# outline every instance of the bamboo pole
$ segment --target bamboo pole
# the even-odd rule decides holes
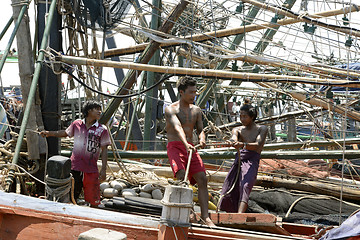
[[[301,19],[295,18],[288,19],[284,19],[280,20],[276,23],[258,24],[253,24],[236,28],[219,30],[191,36],[186,36],[180,40],[184,39],[198,42],[205,41],[216,37],[217,38],[227,37],[229,36],[241,34],[246,32],[250,32],[264,29],[277,27],[282,24],[282,26],[297,23],[302,21]],[[149,43],[143,43],[131,47],[115,49],[107,50],[104,55],[106,59],[110,57],[124,55],[137,53],[143,51]],[[329,17],[347,13],[359,11],[360,5],[351,4],[353,5],[339,9],[312,14],[307,15],[312,18],[316,18]],[[181,45],[178,43],[174,42],[164,43],[160,45],[162,48]]]
[[[279,61],[266,58],[254,55],[244,54],[238,54],[232,51],[234,54],[233,56],[229,55],[224,58],[230,60],[237,60],[250,63],[266,65],[276,67],[285,67],[297,71],[303,71],[314,74],[318,74],[325,78],[331,78],[333,75],[343,77],[360,78],[360,73],[354,71],[350,71],[344,70],[337,68],[332,68],[318,67],[307,65],[295,63],[291,63],[283,61]],[[178,54],[188,59],[190,59],[196,62],[204,65],[209,68],[214,69],[217,63],[211,63],[208,59],[199,56],[195,54],[190,55],[185,49],[179,47]],[[218,46],[216,50],[229,51]]]
[[[262,151],[261,158],[268,159],[338,159],[342,158],[343,154],[343,150],[330,150],[304,151],[299,150],[295,151]],[[121,159],[167,159],[168,157],[166,151],[118,151],[119,155]],[[235,159],[236,150],[229,148],[229,151],[212,151],[212,149],[207,150],[205,149],[198,151],[198,152],[202,159],[207,160],[232,159]],[[359,150],[345,150],[345,159],[355,159],[359,158]],[[62,150],[61,154],[65,156],[71,156],[71,151],[67,150]],[[109,159],[112,159],[112,153],[110,150],[108,153]]]
[[[347,109],[341,106],[335,106],[333,103],[319,99],[315,98],[312,98],[308,95],[306,95],[301,93],[291,92],[287,92],[289,93],[284,93],[302,102],[308,103],[309,104],[313,106],[317,106],[327,110],[334,111],[342,115],[344,115],[346,110]],[[284,94],[276,84],[272,83],[262,83],[258,82],[257,84],[263,87],[267,87],[282,94]],[[357,121],[360,121],[360,113],[355,111],[348,110],[347,113],[347,117],[348,117]]]
[[[338,26],[327,24],[311,18],[305,15],[291,13],[291,12],[280,9],[282,8],[271,6],[268,4],[261,3],[257,1],[253,0],[240,0],[245,3],[249,3],[260,8],[279,14],[292,18],[297,18],[302,21],[308,23],[320,26],[324,28],[344,33],[345,34],[360,37],[360,31],[354,28],[339,26]]]
[[[12,15],[4,28],[0,34],[0,42],[1,40],[12,23],[14,19],[13,19]]]
[[[39,141],[43,142],[42,146],[45,146],[44,141],[47,141],[43,138],[39,138],[37,131],[37,129],[43,129],[44,124],[43,126],[40,104],[39,96],[35,94],[35,100],[31,102],[28,102],[29,91],[31,84],[34,72],[34,61],[32,49],[31,37],[29,20],[26,7],[25,16],[21,22],[16,37],[17,51],[19,62],[18,62],[20,81],[21,81],[22,99],[26,108],[29,103],[31,106],[31,110],[28,119],[27,129],[25,134],[27,143],[27,150],[29,154],[28,160],[36,160],[40,159]],[[17,16],[23,10],[23,6],[19,5],[23,1],[19,0],[12,0],[13,10],[14,14],[13,15],[15,21]]]
[[[160,31],[167,33],[172,29],[175,23],[185,9],[189,2],[185,0],[181,0],[177,6],[172,11],[167,19],[161,27]],[[121,85],[116,93],[118,95],[123,95],[128,93],[129,89],[131,89],[133,85],[136,81],[137,77],[144,69],[137,69],[138,71],[129,70],[126,75]],[[137,61],[139,63],[145,64],[148,63],[158,48],[159,50],[160,43],[153,41],[151,41]],[[116,110],[123,99],[117,98],[116,99],[112,99],[110,103],[104,112],[99,122],[104,123],[108,122],[112,115]]]
[[[15,38],[21,22],[27,10],[28,4],[24,4],[21,9],[16,22],[14,28],[7,45],[3,53],[2,57],[0,61],[0,75],[1,73],[7,57],[9,53],[10,49]],[[5,35],[6,30],[10,25],[13,20],[13,18],[12,18],[8,21],[7,26],[6,26],[1,34],[1,36],[2,34],[1,39],[4,33]],[[1,94],[4,94],[2,78],[0,76],[1,86]]]
[[[314,109],[302,110],[294,111],[282,114],[269,117],[266,117],[256,120],[257,125],[258,124],[266,124],[270,122],[276,121],[276,123],[279,123],[287,120],[292,117],[297,117],[305,114],[306,113],[314,113],[322,110],[322,108],[312,108]],[[218,126],[217,125],[217,129],[222,130],[235,127],[242,126],[242,123],[240,122],[234,122],[226,124]],[[210,131],[210,127],[207,127],[203,130],[207,132],[209,129]]]
[[[178,75],[185,75],[201,77],[217,78],[237,80],[252,82],[256,82],[267,81],[267,80],[283,82],[305,83],[317,85],[331,85],[351,87],[360,87],[360,82],[356,81],[352,81],[332,79],[309,78],[303,77],[281,75],[269,74],[245,73],[229,71],[219,70],[199,69],[185,68],[162,66],[155,66],[139,63],[131,63],[117,62],[106,60],[100,60],[69,56],[61,55],[57,55],[56,60],[69,64],[109,67],[130,69],[140,71],[148,71]],[[123,93],[127,93],[129,91],[124,89]],[[129,85],[126,89],[131,89]]]
[[[284,67],[298,71],[305,71],[311,73],[321,74],[325,74],[328,78],[330,74],[339,76],[344,77],[360,78],[360,73],[356,72],[349,72],[345,70],[338,69],[332,68],[333,69],[329,69],[322,67],[316,67],[308,65],[296,64],[283,61],[281,61],[273,60],[254,55],[251,55],[245,54],[241,56],[235,56],[228,59],[234,60],[238,60],[255,64],[270,65],[268,66],[279,67]]]
[[[38,80],[39,78],[42,65],[42,62],[44,58],[44,51],[47,45],[50,29],[51,31],[51,25],[56,9],[56,0],[52,0],[49,10],[49,14],[45,28],[43,37],[40,48],[32,81],[29,92],[28,98],[24,112],[23,118],[16,145],[13,160],[12,158],[12,162],[15,166],[17,164],[23,139],[25,134],[26,127],[28,122],[31,109],[31,104],[34,100],[36,92]],[[10,188],[13,182],[15,172],[15,168],[11,168],[9,172],[8,176],[6,180],[6,192],[10,191]]]
[[[270,150],[291,149],[296,149],[306,147],[304,148],[317,147],[327,147],[331,146],[335,147],[342,146],[344,142],[344,140],[342,139],[330,139],[332,140],[324,141],[316,141],[296,142],[289,142],[281,143],[265,144],[263,149],[267,151]],[[345,139],[345,144],[345,145],[349,146],[353,144],[360,144],[360,138],[353,138],[349,139]]]

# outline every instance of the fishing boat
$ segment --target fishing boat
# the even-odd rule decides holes
[[[165,187],[175,182],[167,160],[164,108],[177,100],[176,82],[183,76],[197,78],[199,92],[194,104],[201,106],[208,147],[199,151],[208,171],[209,187],[209,206],[217,205],[222,184],[237,152],[225,144],[233,128],[241,125],[239,118],[239,106],[246,99],[258,108],[259,116],[256,123],[268,126],[269,130],[255,187],[250,197],[249,210],[244,214],[229,214],[222,212],[211,212],[212,219],[218,226],[212,230],[194,221],[188,229],[188,239],[290,239],[320,237],[332,226],[340,225],[358,209],[360,178],[358,147],[360,143],[359,66],[359,5],[351,1],[301,0],[265,1],[259,0],[193,2],[189,1],[152,1],[122,0],[86,1],[74,0],[35,2],[11,1],[12,14],[0,36],[0,41],[9,29],[13,31],[5,50],[1,52],[0,73],[6,61],[13,57],[18,61],[22,92],[13,105],[22,110],[15,113],[4,105],[10,96],[4,94],[3,78],[1,84],[4,99],[0,108],[0,153],[0,210],[0,233],[5,239],[60,238],[76,239],[82,233],[97,227],[123,232],[130,239],[160,239],[161,226],[160,215],[164,206],[148,192],[141,191],[149,182],[163,195]],[[119,190],[115,196],[103,196],[103,210],[40,199],[45,195],[44,176],[49,172],[45,163],[53,156],[70,157],[73,140],[45,139],[39,137],[39,130],[58,130],[66,128],[74,119],[80,118],[81,107],[85,99],[99,99],[105,108],[100,122],[108,126],[113,140],[109,148],[108,189],[112,181],[124,182],[134,191],[135,199],[126,198]],[[36,18],[36,44],[32,44],[30,14]],[[17,46],[14,51],[15,36]]]

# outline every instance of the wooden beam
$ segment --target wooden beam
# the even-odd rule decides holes
[[[245,73],[221,70],[203,69],[184,68],[164,66],[155,66],[141,63],[119,62],[115,62],[107,60],[101,60],[61,55],[57,55],[56,60],[69,64],[82,65],[86,65],[104,67],[108,67],[123,68],[135,70],[134,72],[148,71],[155,72],[178,75],[191,76],[214,78],[228,79],[252,82],[258,82],[270,80],[273,81],[285,82],[304,83],[318,85],[333,85],[347,87],[360,87],[360,81],[353,81],[333,79],[310,78],[293,76],[269,74]],[[117,92],[117,95],[127,94],[129,89],[131,89],[135,79],[132,79],[131,83],[127,84]],[[113,101],[119,102],[119,99]]]
[[[282,10],[280,7],[272,6],[266,3],[262,3],[254,0],[240,0],[245,3],[250,3],[250,4],[266,10],[292,18],[296,19],[296,18],[304,22],[320,26],[324,28],[329,29],[336,31],[341,32],[347,35],[351,35],[356,37],[360,37],[360,31],[357,29],[348,27],[340,26],[333,25],[321,22],[305,15],[299,14],[295,14],[289,11]]]
[[[263,151],[261,154],[261,158],[286,159],[342,159],[343,155],[343,150],[319,150],[317,151]],[[122,159],[167,159],[168,157],[166,151],[119,151],[119,154]],[[205,160],[231,159],[235,158],[236,151],[233,148],[228,151],[215,152],[211,151],[199,151],[200,156]],[[359,158],[359,150],[346,150],[344,157],[346,159],[355,159]],[[65,156],[70,156],[71,152],[68,150],[62,150],[61,154]],[[110,160],[112,157],[112,153],[113,152],[109,151],[108,155]]]
[[[189,2],[185,0],[181,0],[166,19],[166,20],[160,29],[161,32],[168,33],[173,27],[175,23],[185,9]],[[132,87],[135,82],[136,82],[137,78],[144,69],[136,71],[132,70],[127,73],[123,81],[123,85],[122,83],[116,93],[118,95],[122,95],[127,94]],[[138,59],[137,62],[141,63],[145,65],[148,63],[156,51],[159,49],[160,43],[154,41],[150,41],[150,44],[146,48],[142,54]],[[99,121],[101,123],[107,123],[120,104],[122,100],[121,98],[113,98],[110,103],[105,110],[102,116]]]
[[[247,32],[255,31],[264,29],[277,27],[280,25],[288,25],[303,21],[301,19],[295,18],[289,18],[281,20],[276,23],[258,24],[253,24],[236,28],[219,30],[195,35],[191,36],[186,36],[180,40],[184,39],[198,42],[205,41],[210,39],[226,37],[241,34]],[[144,50],[149,43],[144,43],[133,46],[124,48],[107,50],[104,54],[106,58],[116,56],[132,54],[140,52]],[[312,18],[318,18],[334,16],[347,13],[359,11],[360,5],[351,4],[353,5],[339,9],[312,14],[307,15]],[[180,43],[172,42],[167,43],[160,44],[161,48],[181,45]]]
[[[334,111],[342,115],[345,115],[345,111],[347,116],[347,117],[357,121],[360,121],[360,113],[356,111],[352,111],[345,108],[346,107],[339,106],[335,106],[332,102],[313,97],[307,94],[298,93],[294,92],[287,92],[289,93],[284,93],[302,102],[303,102],[307,103],[313,106],[317,106],[327,110]],[[259,83],[261,82],[257,83],[257,84],[263,87],[267,87],[282,94],[284,94],[276,84],[272,83]]]
[[[258,124],[268,124],[274,121],[276,121],[276,123],[279,123],[288,120],[289,118],[301,116],[307,113],[314,113],[322,110],[322,108],[314,108],[312,109],[304,110],[300,110],[286,113],[269,117],[266,117],[256,120],[257,125]],[[242,123],[240,122],[233,122],[227,124],[221,125],[217,127],[218,129],[222,130],[235,127],[242,126]],[[207,131],[211,129],[208,127],[203,130],[207,132]]]

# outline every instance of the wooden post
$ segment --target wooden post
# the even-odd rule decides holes
[[[296,136],[296,121],[294,117],[293,117],[289,119],[287,123],[288,125],[288,129],[287,127],[288,133],[288,137],[287,141],[291,142],[295,142],[297,141]],[[290,112],[292,111],[291,107],[287,110]]]
[[[185,9],[189,2],[185,0],[179,1],[179,3],[170,14],[169,16],[160,29],[161,32],[168,33],[172,29],[175,23]],[[118,95],[128,94],[128,92],[136,81],[138,76],[143,70],[138,71],[130,70],[126,75],[124,79],[122,84],[116,93]],[[153,41],[152,40],[139,58],[137,62],[142,63],[148,63],[156,51],[158,48],[159,50],[160,43]],[[114,112],[116,111],[122,100],[122,99],[118,98],[112,100],[104,112],[99,122],[104,123],[108,122]]]
[[[39,150],[39,135],[34,131],[38,128],[36,118],[36,111],[40,111],[40,107],[35,107],[35,101],[28,101],[29,92],[32,79],[34,72],[34,62],[32,56],[32,49],[30,29],[29,22],[29,17],[26,10],[23,20],[19,25],[19,29],[16,36],[18,53],[19,63],[19,71],[21,86],[24,108],[28,105],[33,110],[29,112],[29,120],[26,126],[26,135],[28,151],[29,155],[28,159],[40,159]],[[14,20],[17,20],[19,13],[23,7],[20,0],[13,0],[13,16]]]

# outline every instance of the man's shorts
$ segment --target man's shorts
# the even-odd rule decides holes
[[[97,172],[95,173],[84,173],[83,183],[84,195],[84,199],[92,205],[96,205],[96,206],[100,204],[100,190],[99,173]]]
[[[186,170],[188,159],[188,153],[184,145],[181,141],[172,141],[167,144],[167,153],[169,160],[169,162],[175,177],[177,172],[182,169]],[[191,176],[199,172],[204,172],[205,174],[205,168],[202,160],[197,151],[193,152],[191,160],[188,178],[189,178],[191,184],[195,184],[196,183],[195,179]]]

